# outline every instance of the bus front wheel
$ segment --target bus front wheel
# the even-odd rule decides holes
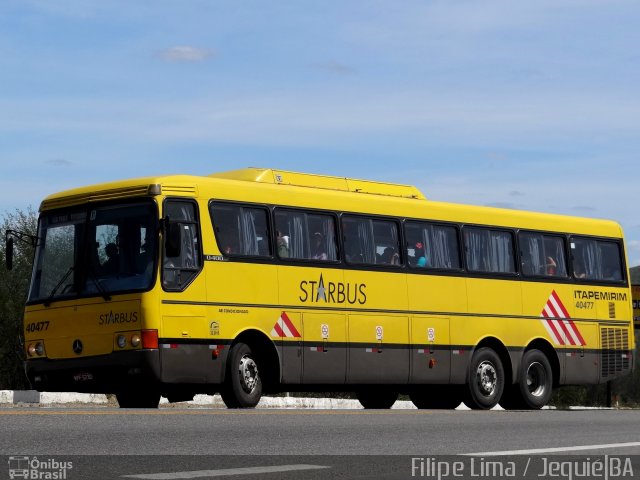
[[[479,410],[490,409],[496,405],[501,398],[504,389],[505,381],[504,369],[501,360],[495,351],[490,348],[483,347],[476,350],[473,354],[469,368],[464,402],[469,408]]]
[[[228,356],[226,379],[220,393],[225,405],[229,408],[254,408],[258,403],[262,395],[262,381],[258,363],[255,355],[250,346],[244,343],[236,343],[231,349]]]
[[[549,361],[546,356],[542,351],[533,349],[526,352],[523,357],[518,382],[506,389],[500,402],[501,406],[508,410],[519,410],[523,409],[532,410],[539,409],[546,405],[551,398],[553,383],[553,376],[551,367]]]

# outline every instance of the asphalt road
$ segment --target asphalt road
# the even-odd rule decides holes
[[[124,475],[138,475],[161,472],[201,472],[196,475],[177,477],[169,475],[161,478],[209,478],[216,477],[268,479],[273,478],[326,478],[329,470],[333,478],[411,478],[411,456],[426,458],[435,455],[477,454],[478,458],[489,458],[494,454],[519,453],[523,455],[640,455],[640,411],[565,411],[507,412],[390,410],[386,411],[340,410],[257,410],[245,411],[167,408],[156,410],[124,410],[104,408],[51,409],[47,408],[0,408],[0,455],[25,456],[44,458],[75,459],[76,470],[66,478],[81,478],[79,466],[90,470],[93,478],[120,478]],[[255,466],[255,471],[236,470]],[[640,476],[640,463],[635,474]],[[4,468],[0,464],[0,479]]]

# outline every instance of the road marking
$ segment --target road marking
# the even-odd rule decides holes
[[[465,456],[498,456],[521,455],[531,455],[548,453],[567,452],[573,451],[596,450],[616,448],[635,447],[640,447],[640,442],[629,442],[627,443],[606,444],[594,445],[586,445],[565,447],[545,448],[521,450],[514,450],[490,452],[486,452],[461,454]]]
[[[298,464],[298,465],[267,466],[261,467],[248,467],[228,469],[210,470],[190,471],[166,473],[126,475],[121,478],[130,478],[150,480],[162,480],[189,479],[205,477],[212,477],[231,476],[255,474],[276,473],[310,470],[327,469],[332,467],[326,466]]]

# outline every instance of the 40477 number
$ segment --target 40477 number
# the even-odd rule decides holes
[[[31,323],[26,325],[26,332],[37,332],[49,330],[48,329],[50,321],[44,321],[42,322],[37,322]]]
[[[589,301],[580,301],[576,302],[576,308],[581,309],[593,309],[595,305],[595,302]]]

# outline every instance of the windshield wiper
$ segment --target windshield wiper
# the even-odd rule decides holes
[[[92,265],[87,268],[88,277],[92,280],[98,291],[101,295],[104,300],[106,301],[110,301],[111,297],[96,277]]]
[[[47,298],[44,303],[44,306],[47,307],[51,305],[51,301],[54,297],[58,290],[60,288],[75,269],[75,265],[72,265],[67,271],[60,280],[54,287]]]

